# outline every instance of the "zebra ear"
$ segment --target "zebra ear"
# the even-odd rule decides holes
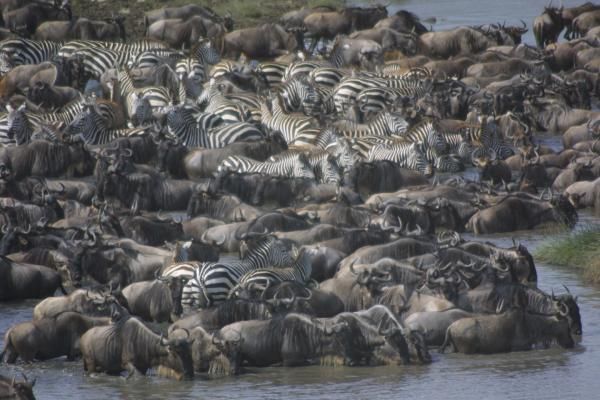
[[[5,107],[8,113],[12,113],[14,111],[13,107],[9,104],[7,104],[6,107]]]
[[[19,105],[18,111],[22,111],[26,110],[26,103],[23,103],[20,107]]]

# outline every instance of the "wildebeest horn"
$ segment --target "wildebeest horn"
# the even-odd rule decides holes
[[[160,210],[158,211],[156,216],[159,221],[163,221],[163,222],[168,220],[170,218],[166,217],[162,217],[161,212],[162,214],[162,210]]]
[[[571,295],[571,293],[569,289],[566,285],[563,284],[562,286],[563,286],[568,294]]]
[[[7,225],[9,224],[3,224],[1,230],[2,233],[4,234],[8,233],[9,226]]]
[[[354,269],[354,264],[356,260],[354,260],[350,263],[349,268],[350,272],[354,275],[358,275],[358,274]]]
[[[160,345],[163,346],[163,347],[168,345],[168,343],[165,339],[162,333],[160,336]]]
[[[31,230],[31,225],[29,224],[28,223],[27,230],[23,230],[22,228],[18,227],[15,230],[20,233],[25,234],[29,234]]]
[[[504,304],[504,299],[501,299],[499,303],[497,304],[496,313],[496,314],[500,314],[502,311]]]

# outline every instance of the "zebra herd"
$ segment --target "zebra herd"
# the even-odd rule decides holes
[[[189,52],[170,48],[164,43],[151,40],[123,43],[76,40],[62,43],[19,38],[0,41],[1,72],[8,74],[16,68],[42,64],[52,72],[51,85],[73,86],[80,92],[78,98],[48,111],[26,100],[18,107],[7,106],[8,113],[0,116],[0,143],[4,146],[23,145],[35,139],[80,141],[88,145],[107,145],[122,137],[151,137],[155,142],[167,141],[186,148],[222,148],[236,142],[260,141],[272,135],[281,135],[289,148],[282,153],[261,161],[241,155],[230,155],[221,161],[216,173],[257,174],[274,177],[313,180],[319,183],[342,185],[344,173],[357,163],[386,160],[429,176],[435,172],[459,172],[475,156],[491,152],[505,158],[513,152],[492,121],[483,121],[454,130],[445,129],[434,115],[414,116],[420,101],[428,96],[435,82],[431,72],[423,67],[400,70],[389,64],[377,73],[340,67],[333,54],[333,60],[307,60],[302,55],[285,61],[248,62],[223,59],[211,41],[203,39]],[[184,305],[205,307],[226,300],[233,287],[248,281],[266,283],[279,280],[307,281],[311,273],[300,255],[293,257],[269,238],[259,243],[238,263],[176,263],[163,272],[164,276],[184,276],[187,280],[183,296]],[[279,270],[272,269],[290,265],[295,267]]]

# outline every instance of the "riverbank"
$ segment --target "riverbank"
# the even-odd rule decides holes
[[[550,239],[540,246],[535,253],[535,260],[556,265],[575,268],[581,271],[586,282],[600,284],[600,225],[590,225],[580,230],[573,232],[566,236]]]
[[[72,6],[74,15],[95,19],[101,19],[120,14],[126,17],[125,27],[128,40],[134,40],[142,38],[144,34],[143,17],[145,12],[155,9],[185,5],[192,3],[210,7],[221,16],[230,11],[235,22],[235,29],[249,27],[268,22],[276,22],[283,13],[303,7],[312,7],[322,5],[337,7],[344,5],[344,0],[262,0],[258,1],[246,0],[109,0],[72,0]]]

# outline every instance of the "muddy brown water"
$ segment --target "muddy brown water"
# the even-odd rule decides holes
[[[14,366],[0,365],[0,374],[15,375],[25,372],[28,376],[37,378],[35,392],[38,399],[231,399],[379,399],[383,398],[440,399],[600,399],[600,288],[586,285],[577,273],[570,269],[537,263],[540,288],[548,292],[553,290],[560,292],[564,283],[579,298],[584,332],[581,342],[572,350],[565,350],[555,347],[549,349],[486,356],[440,355],[433,351],[434,363],[426,366],[390,367],[348,367],[250,368],[242,375],[226,379],[209,381],[198,378],[189,382],[177,382],[153,376],[134,378],[128,381],[121,377],[111,377],[103,375],[85,376],[81,362],[68,362],[61,359],[27,365],[19,364]],[[533,17],[539,13],[547,1],[515,0],[493,1],[448,0],[425,1],[410,0],[397,3],[390,7],[390,12],[402,8],[409,9],[424,18],[436,17],[435,31],[458,25],[491,23],[505,20],[512,24],[523,18],[530,26]],[[0,304],[0,344],[3,348],[3,334],[13,324],[31,319],[36,300]],[[541,230],[509,234],[478,237],[506,247],[510,246],[513,237],[527,245],[532,252],[549,235]],[[579,227],[600,221],[585,212],[580,215]],[[544,137],[543,142],[555,148],[560,148],[558,137]],[[530,32],[525,37],[526,43],[534,43]],[[576,2],[564,1],[566,7]]]

